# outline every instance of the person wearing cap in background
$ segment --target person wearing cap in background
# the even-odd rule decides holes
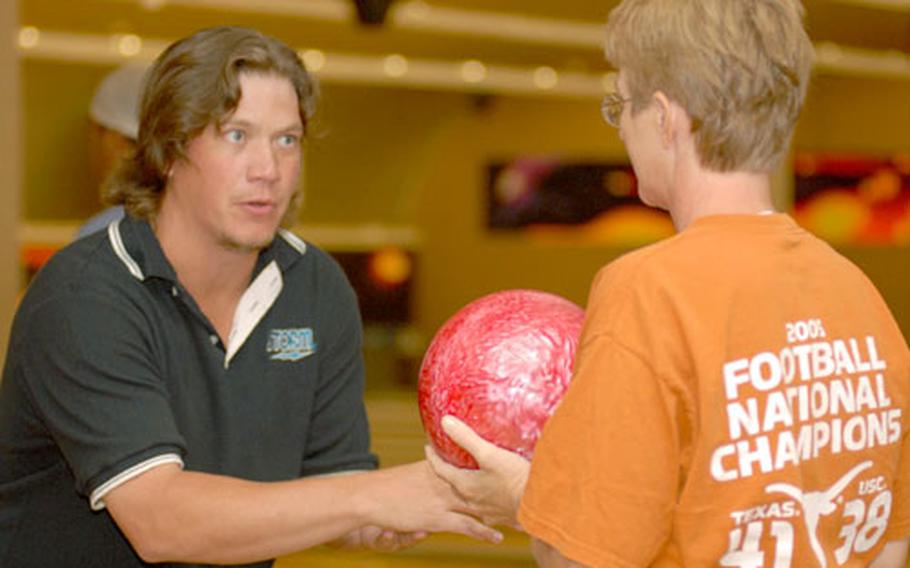
[[[139,110],[142,85],[147,65],[131,62],[117,68],[104,77],[95,90],[89,110],[88,144],[90,175],[95,187],[100,188],[123,158],[133,152],[138,134]],[[121,205],[108,207],[89,219],[79,228],[76,237],[78,239],[103,229],[111,223],[123,217],[125,211]]]

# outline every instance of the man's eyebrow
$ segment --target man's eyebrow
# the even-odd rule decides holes
[[[232,126],[238,126],[250,129],[255,127],[254,123],[241,118],[232,118],[222,122],[219,127],[222,128]],[[296,121],[276,130],[280,132],[303,132],[304,128],[302,124],[298,121]]]
[[[279,131],[288,132],[303,132],[304,128],[302,124],[298,121],[283,128],[279,129]]]

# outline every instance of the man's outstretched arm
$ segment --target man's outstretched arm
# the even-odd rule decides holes
[[[111,490],[103,500],[111,515],[142,559],[149,562],[241,563],[273,558],[337,539],[365,526],[373,525],[400,533],[453,532],[492,542],[499,542],[502,535],[472,518],[453,511],[462,506],[461,499],[441,480],[437,478],[425,461],[384,470],[341,476],[306,478],[285,482],[259,483],[224,476],[185,471],[175,464],[162,465],[140,475]]]

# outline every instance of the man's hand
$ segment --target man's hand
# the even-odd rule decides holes
[[[428,445],[426,449],[427,459],[435,472],[449,483],[467,504],[466,512],[476,516],[489,525],[505,525],[520,529],[517,519],[518,508],[530,470],[530,462],[518,454],[503,449],[485,440],[464,423],[452,416],[445,416],[440,423],[447,435],[470,454],[478,462],[479,470],[473,470],[458,468],[444,461]]]
[[[426,538],[429,534],[425,532],[417,532],[407,533],[394,531],[375,526],[365,526],[350,533],[339,539],[328,543],[331,547],[343,550],[355,550],[366,549],[385,553],[398,551],[413,546]]]
[[[367,495],[369,502],[368,523],[399,533],[453,532],[493,543],[501,542],[502,534],[465,513],[468,506],[447,482],[437,476],[426,461],[376,471],[369,475],[384,477],[382,494]]]
[[[388,530],[373,526],[368,526],[360,529],[361,547],[380,552],[395,552],[415,545],[426,538],[429,534],[423,531],[407,533]]]

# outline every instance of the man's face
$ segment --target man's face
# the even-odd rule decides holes
[[[187,159],[172,166],[160,213],[174,217],[183,237],[207,240],[216,246],[238,250],[258,250],[268,245],[274,237],[297,186],[301,167],[301,140],[303,133],[296,92],[289,80],[276,74],[246,73],[240,76],[241,98],[235,111],[220,126],[211,124],[187,145]]]

